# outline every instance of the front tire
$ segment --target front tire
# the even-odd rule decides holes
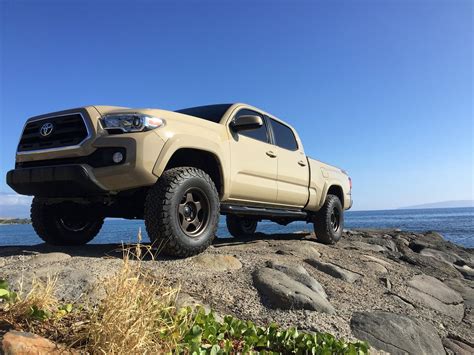
[[[220,204],[218,195],[215,185],[209,175],[199,169],[191,167],[181,167],[170,169],[164,172],[156,184],[149,190],[145,203],[145,221],[147,232],[153,244],[166,254],[179,257],[188,257],[202,252],[211,244],[215,237],[218,225],[220,210]]]
[[[317,240],[324,244],[334,244],[338,242],[342,235],[344,221],[343,208],[340,199],[334,195],[328,194],[325,202],[320,211],[318,211],[314,219],[314,229]]]
[[[239,237],[248,238],[253,236],[256,230],[258,222],[257,220],[233,215],[226,215],[226,222],[229,233],[234,237],[238,238]]]
[[[62,246],[84,245],[93,239],[99,232],[103,224],[104,218],[100,216],[93,215],[87,205],[84,205],[71,202],[65,202],[52,204],[46,199],[35,197],[32,202],[31,213],[32,226],[39,237],[48,244]]]

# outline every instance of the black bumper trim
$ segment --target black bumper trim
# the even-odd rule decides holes
[[[9,186],[19,194],[43,197],[76,197],[103,194],[107,192],[104,190],[93,181],[85,167],[81,165],[63,165],[61,166],[55,166],[32,168],[27,168],[15,169],[8,172],[6,179]]]

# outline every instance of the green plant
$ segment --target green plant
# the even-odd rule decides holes
[[[17,300],[18,296],[14,291],[10,290],[8,282],[5,280],[1,280],[0,278],[0,299],[5,300],[3,301],[11,303]]]
[[[280,353],[309,354],[346,354],[355,355],[368,353],[369,346],[364,342],[358,342],[350,343],[325,333],[311,333],[299,332],[296,328],[282,329],[273,323],[266,327],[256,326],[253,322],[240,320],[231,316],[226,316],[222,322],[217,321],[212,312],[208,314],[200,307],[195,315],[193,324],[185,335],[177,351],[195,354],[221,354],[238,352],[245,353],[255,352],[267,354]]]
[[[56,317],[59,318],[60,318],[72,312],[73,310],[73,305],[69,303],[68,304],[60,305],[57,312],[56,313]]]
[[[30,310],[28,314],[28,317],[32,319],[37,320],[43,321],[48,319],[53,315],[48,310],[42,309],[35,305],[34,305],[30,307]]]

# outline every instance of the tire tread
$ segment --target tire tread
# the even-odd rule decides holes
[[[165,171],[156,184],[152,187],[147,195],[145,202],[145,223],[147,231],[152,243],[161,247],[163,252],[169,255],[181,257],[188,257],[202,252],[212,244],[215,235],[217,231],[218,223],[213,226],[212,237],[207,239],[203,244],[194,247],[186,246],[180,243],[178,238],[176,238],[170,226],[170,220],[173,218],[172,213],[171,199],[175,194],[178,187],[186,180],[197,177],[204,180],[211,188],[214,196],[208,196],[216,199],[218,209],[219,205],[218,193],[214,183],[208,174],[201,170],[193,167],[177,167]]]
[[[314,230],[318,241],[322,242],[324,244],[335,244],[341,237],[343,226],[343,221],[344,221],[341,201],[339,199],[336,195],[328,194],[325,202],[323,206],[316,214],[314,224]],[[336,235],[332,229],[330,223],[330,211],[333,207],[334,204],[339,204],[340,207],[341,219],[340,231]]]

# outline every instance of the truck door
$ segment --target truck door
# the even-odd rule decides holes
[[[271,118],[267,118],[271,126],[271,130],[273,135],[274,143],[277,147],[278,162],[277,175],[277,203],[283,205],[302,208],[306,205],[309,193],[308,189],[310,177],[308,163],[302,147],[299,146],[292,129],[282,123]]]
[[[275,147],[270,142],[270,134],[265,117],[261,114],[255,111],[247,109],[241,109],[236,114],[233,119],[240,116],[247,115],[256,115],[261,117],[264,123],[260,128],[249,130],[234,132],[229,126],[229,131],[231,136],[230,143],[231,162],[230,199],[245,202],[272,204],[276,203],[277,191],[277,158],[275,152]]]

